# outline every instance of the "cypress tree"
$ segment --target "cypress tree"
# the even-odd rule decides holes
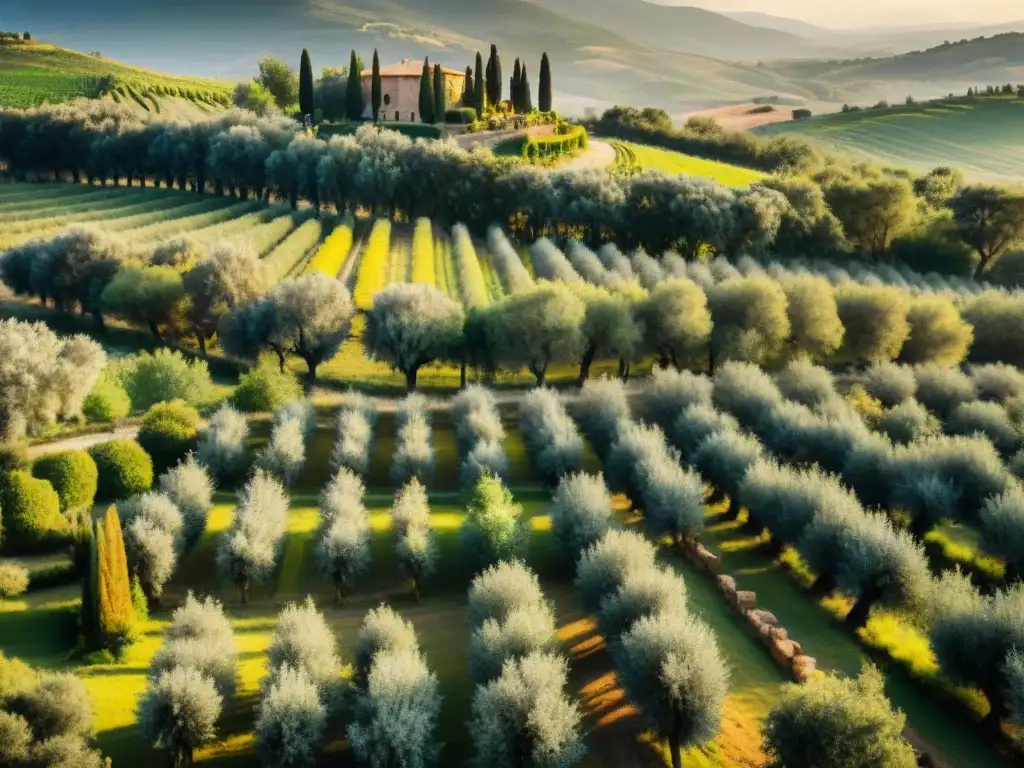
[[[425,57],[421,78],[419,100],[419,107],[421,120],[425,123],[433,123],[434,99],[431,68],[429,63],[429,59]]]
[[[441,65],[438,64],[434,66],[433,79],[434,105],[434,123],[443,123],[445,119],[445,114],[447,107],[446,91],[443,71]]]
[[[313,72],[309,53],[307,49],[303,49],[300,62],[299,85],[299,99],[300,111],[304,116],[308,114],[311,118],[314,113],[314,85]]]
[[[487,66],[487,74],[486,93],[489,104],[496,105],[502,100],[502,74],[500,58],[496,45],[492,44],[490,55]]]
[[[552,76],[550,64],[547,53],[543,53],[542,58],[540,72],[539,97],[539,109],[543,112],[550,112],[552,109]]]
[[[529,83],[527,68],[524,63],[521,74],[520,92],[521,92],[522,109],[524,113],[530,113],[534,109],[532,100],[531,87]]]
[[[375,49],[373,58],[371,88],[371,97],[373,116],[373,120],[376,124],[379,118],[380,111],[382,104],[382,86],[378,51]]]
[[[362,86],[361,74],[356,53],[353,49],[351,52],[346,92],[346,118],[353,121],[361,119],[363,111],[365,107]]]
[[[518,113],[522,111],[521,106],[521,70],[520,59],[516,58],[513,73],[510,83],[510,98],[512,102],[514,110]]]
[[[131,597],[130,581],[120,522],[115,508],[111,506],[107,511],[101,525],[97,525],[96,538],[97,568],[95,594],[97,600],[96,617],[99,641],[104,646],[116,651],[125,644],[129,635],[134,615]]]
[[[482,55],[478,52],[476,58],[476,72],[474,82],[474,96],[472,105],[477,111],[478,119],[482,119],[487,104],[486,97],[486,90],[485,73],[483,67]]]
[[[474,83],[473,70],[471,66],[467,66],[465,76],[464,90],[462,96],[462,104],[467,107],[472,105],[474,101]]]

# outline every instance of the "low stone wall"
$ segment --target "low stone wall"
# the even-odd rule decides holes
[[[777,617],[769,611],[757,608],[757,597],[755,592],[738,590],[734,577],[722,573],[721,559],[699,543],[694,542],[683,546],[683,551],[688,560],[696,569],[709,576],[735,612],[746,621],[755,635],[766,648],[774,662],[797,682],[804,682],[817,674],[816,659],[805,654],[799,642],[789,637],[787,630],[779,626]]]

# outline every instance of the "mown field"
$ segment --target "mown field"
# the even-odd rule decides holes
[[[122,664],[82,666],[69,659],[79,592],[74,585],[35,591],[19,599],[0,602],[0,651],[47,669],[74,669],[94,695],[97,744],[118,765],[149,764],[161,758],[136,736],[133,709],[146,684],[146,670],[173,608],[191,590],[223,599],[234,628],[239,652],[239,694],[224,720],[220,740],[197,755],[199,763],[211,765],[251,765],[255,758],[251,727],[276,616],[283,604],[312,595],[337,634],[343,662],[351,661],[359,624],[367,611],[385,600],[414,624],[429,667],[438,675],[444,700],[439,734],[445,743],[441,765],[465,765],[473,751],[466,729],[473,689],[466,667],[465,593],[470,577],[460,562],[458,531],[463,519],[465,498],[456,489],[458,458],[452,426],[445,410],[434,413],[435,480],[429,484],[433,527],[441,543],[440,571],[419,604],[413,600],[396,564],[389,511],[393,490],[386,479],[394,444],[394,414],[382,412],[366,501],[373,532],[373,565],[341,608],[334,606],[332,588],[316,570],[312,553],[319,520],[316,495],[328,479],[328,461],[334,426],[323,412],[304,473],[293,492],[287,535],[274,575],[253,591],[250,606],[242,607],[235,590],[218,580],[215,558],[218,537],[231,525],[234,499],[230,492],[219,492],[204,535],[179,565],[163,599]],[[502,407],[510,465],[509,486],[531,519],[530,565],[540,574],[545,593],[555,604],[559,640],[570,661],[570,689],[585,710],[589,766],[659,765],[668,758],[650,739],[618,686],[601,638],[591,617],[584,613],[570,578],[571,566],[555,555],[548,516],[549,492],[538,484],[524,449],[514,406]],[[663,550],[663,562],[677,569],[686,581],[689,606],[711,625],[732,673],[720,734],[712,743],[684,754],[684,765],[705,768],[753,768],[766,763],[760,747],[759,723],[779,698],[784,676],[711,582],[670,549]],[[867,657],[863,647],[841,628],[828,605],[818,604],[775,564],[759,542],[743,535],[734,523],[719,523],[720,507],[709,507],[705,542],[723,556],[725,568],[739,576],[741,588],[756,589],[761,606],[774,612],[824,668],[854,673]],[[908,713],[911,728],[953,767],[988,768],[1006,764],[972,724],[898,669],[886,669],[889,696]],[[336,729],[320,765],[351,764]],[[620,524],[635,525],[623,497],[615,497]],[[254,426],[253,451],[266,440],[266,424]],[[601,464],[588,448],[583,469],[597,472]]]
[[[754,130],[759,135],[792,134],[810,139],[829,149],[864,157],[896,166],[926,170],[939,165],[954,165],[973,178],[1017,182],[1024,173],[1024,148],[1019,139],[1019,126],[1024,114],[1024,102],[1015,98],[986,98],[973,103],[916,104],[887,109],[825,115],[804,120],[765,126]]]
[[[185,100],[204,112],[216,108],[216,97],[226,98],[230,91],[230,85],[223,81],[172,75],[136,68],[115,61],[41,43],[22,44],[0,43],[0,106],[26,108],[46,103],[61,103],[78,97],[95,98],[102,95],[102,80],[111,75],[122,83],[110,95],[116,100],[134,104],[147,112],[160,113],[165,102],[173,108],[175,100]]]
[[[758,171],[722,162],[709,160],[655,147],[619,141],[611,141],[617,155],[614,169],[625,171],[633,170],[638,171],[650,170],[671,174],[680,174],[706,178],[726,186],[739,188],[747,186],[764,178],[766,174]]]

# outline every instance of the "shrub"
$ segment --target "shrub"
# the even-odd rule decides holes
[[[866,372],[862,380],[862,385],[868,395],[879,401],[886,407],[895,407],[914,397],[917,389],[917,381],[914,370],[910,367],[897,365],[890,362],[873,364]]]
[[[845,329],[844,341],[840,353],[853,362],[878,363],[896,359],[910,334],[910,326],[908,322],[909,301],[905,294],[892,287],[871,287],[853,283],[845,283],[837,292],[839,315]]]
[[[282,372],[278,366],[265,357],[255,366],[239,377],[239,383],[230,398],[231,405],[243,413],[272,412],[302,396],[302,389],[295,375],[289,371]]]
[[[477,116],[475,109],[467,107],[464,108],[450,109],[445,112],[445,122],[449,124],[462,124],[467,125],[475,121]]]
[[[757,439],[749,435],[733,431],[723,431],[708,436],[695,450],[691,459],[691,463],[704,480],[711,484],[721,493],[730,497],[730,511],[739,514],[738,495],[740,486],[752,465],[760,459],[763,453],[763,448]]]
[[[769,376],[757,366],[745,363],[731,362],[723,365],[717,370],[713,379],[713,401],[715,405],[733,415],[744,428],[751,429],[755,427],[777,406],[782,403],[782,394]]]
[[[764,276],[730,278],[716,285],[707,292],[712,319],[711,346],[716,359],[744,360],[754,362],[770,361],[780,353],[791,332],[791,326],[787,313],[787,297],[779,283]]]
[[[73,450],[40,457],[34,463],[32,469],[34,476],[49,482],[57,493],[60,501],[61,512],[66,513],[90,509],[97,493],[98,473],[96,464],[85,450]]]
[[[731,415],[720,412],[710,405],[693,405],[683,411],[673,423],[666,427],[666,434],[673,447],[679,450],[683,459],[689,461],[697,448],[707,437],[720,432],[739,430],[739,424]]]
[[[131,400],[120,379],[104,371],[84,401],[82,411],[86,419],[90,422],[96,422],[109,423],[118,422],[128,416],[132,408]]]
[[[151,407],[144,417],[136,440],[152,459],[155,473],[159,474],[174,466],[186,457],[196,447],[200,417],[195,409],[182,401],[164,402]]]
[[[0,507],[2,511],[5,548],[10,553],[32,553],[52,542],[56,543],[67,530],[67,522],[61,513],[59,497],[48,481],[32,477],[27,471],[17,470],[8,475],[0,492]]]
[[[601,475],[588,475],[581,472],[563,476],[552,498],[551,514],[552,530],[556,543],[564,554],[574,563],[581,552],[596,543],[610,527],[613,519],[612,501]]]
[[[529,543],[529,522],[521,505],[516,503],[511,493],[496,476],[485,474],[474,487],[460,535],[464,556],[473,569],[477,570],[500,560],[525,556]]]
[[[681,747],[706,743],[718,734],[721,715],[721,707],[728,688],[728,671],[719,651],[714,633],[702,621],[685,612],[660,614],[641,618],[622,637],[613,655],[617,676],[628,697],[641,711],[656,734],[669,740],[670,754],[677,755]]]
[[[319,692],[326,693],[339,682],[341,663],[337,653],[337,639],[322,613],[317,608],[309,596],[300,606],[289,602],[279,614],[272,641],[267,651],[268,681],[276,679],[280,672],[289,667],[304,672]]]
[[[549,610],[536,574],[520,561],[502,561],[488,567],[475,577],[469,587],[466,617],[470,627],[480,628],[488,619],[503,623],[515,609],[530,607]]]
[[[552,653],[535,652],[521,659],[509,660],[500,671],[500,676],[485,686],[478,687],[473,697],[471,728],[477,764],[505,768],[515,765],[509,756],[526,752],[523,758],[530,765],[555,765],[568,768],[579,763],[585,751],[580,734],[581,714],[577,706],[566,694],[567,670],[565,661]]]
[[[589,612],[598,612],[603,599],[617,591],[629,573],[653,567],[656,551],[653,545],[637,533],[611,529],[599,541],[585,550],[578,561],[575,583],[580,590],[582,606]]]
[[[673,455],[663,454],[646,464],[644,471],[646,478],[642,494],[645,523],[650,534],[659,539],[664,536],[669,536],[678,544],[684,539],[692,539],[704,530],[704,487],[700,479],[694,472],[684,469]]]
[[[312,766],[320,753],[325,736],[327,714],[319,693],[306,671],[286,665],[272,678],[260,701],[255,729],[256,748],[264,764],[274,766]]]
[[[255,466],[275,478],[287,487],[291,487],[297,480],[306,462],[306,443],[303,425],[300,420],[289,418],[273,426],[269,443],[256,459]]]
[[[248,433],[248,424],[245,417],[227,405],[223,405],[210,419],[199,440],[196,455],[197,461],[208,469],[213,478],[221,482],[229,482],[241,473],[246,457],[245,443]]]
[[[152,354],[144,353],[120,362],[121,378],[134,410],[145,410],[158,402],[182,400],[191,405],[200,405],[211,397],[213,387],[207,364],[201,360],[188,360],[178,351],[161,349]]]
[[[0,566],[0,598],[10,599],[18,596],[27,591],[29,584],[29,574],[26,568],[19,565],[2,563]]]
[[[1024,312],[1019,297],[994,291],[987,291],[975,297],[964,306],[963,313],[964,318],[974,329],[974,340],[969,355],[970,362],[979,363],[994,363],[1003,362],[1018,366],[1024,366],[1024,350],[1019,341],[1024,323]]]
[[[153,601],[159,598],[162,593],[164,585],[172,575],[176,562],[176,549],[174,536],[168,531],[160,527],[151,519],[144,517],[134,519],[126,526],[124,537],[126,552],[131,569],[138,579],[147,600]]]
[[[915,368],[915,375],[917,383],[917,399],[928,409],[944,420],[960,405],[975,399],[978,394],[971,379],[959,370],[940,366],[936,364],[925,364]]]
[[[347,730],[348,740],[358,761],[372,768],[386,768],[393,765],[412,766],[428,766],[436,761],[441,745],[436,740],[436,730],[441,701],[437,677],[429,671],[421,656],[416,652],[405,649],[380,651],[374,657],[368,677],[366,689],[357,699],[354,717]]]
[[[787,299],[786,311],[792,328],[788,346],[797,354],[807,355],[813,360],[821,360],[833,354],[842,344],[845,332],[839,317],[835,291],[825,278],[807,274],[786,275],[780,282]]]
[[[820,406],[837,396],[832,375],[826,368],[814,365],[805,359],[799,359],[790,363],[776,378],[776,383],[785,398],[810,407]]]
[[[507,662],[521,659],[535,652],[551,650],[556,643],[556,626],[553,611],[547,605],[527,605],[514,608],[502,619],[488,618],[472,632],[467,653],[470,678],[481,685],[498,677]]]
[[[520,427],[526,447],[535,471],[546,484],[551,485],[569,473],[579,469],[581,465],[583,444],[578,430],[555,392],[544,388],[530,390],[520,403],[519,410]]]
[[[937,418],[915,400],[907,400],[885,412],[879,423],[879,428],[889,439],[898,444],[910,444],[926,437],[938,434],[941,430],[941,426]]]
[[[971,402],[959,405],[950,413],[945,426],[948,434],[968,436],[978,434],[987,437],[998,450],[1005,455],[1015,453],[1021,445],[1021,435],[1017,426],[1012,422],[1004,407],[996,403],[986,402]]]
[[[434,455],[432,443],[432,432],[426,413],[416,409],[405,415],[398,415],[399,425],[395,452],[393,456],[390,476],[393,483],[400,486],[414,478],[424,481],[431,479],[434,469]]]
[[[360,395],[350,394],[338,415],[336,440],[331,452],[330,463],[331,470],[336,472],[339,468],[346,468],[364,477],[369,472],[372,460],[373,432],[377,417],[376,406],[368,399]]]
[[[359,630],[354,655],[353,678],[358,686],[365,687],[374,657],[381,653],[389,651],[405,651],[419,655],[419,649],[416,633],[411,623],[403,619],[389,606],[383,604],[377,608],[370,610],[365,616]]]
[[[91,735],[93,724],[93,716],[91,698],[83,682],[70,673],[44,673],[34,687],[14,697],[6,706],[10,711],[22,715],[29,724],[36,739],[40,741],[63,736],[85,737]]]
[[[782,701],[770,711],[764,725],[764,738],[768,757],[789,768],[872,768],[879,765],[888,768],[913,768],[918,765],[915,751],[902,735],[906,719],[902,712],[893,709],[884,692],[884,679],[875,667],[865,666],[856,680],[831,675],[814,679],[803,685],[787,685],[784,689]]]
[[[97,465],[98,478],[97,501],[108,501],[125,499],[149,490],[153,481],[153,463],[149,456],[137,442],[129,440],[114,440],[91,447],[88,452]]]

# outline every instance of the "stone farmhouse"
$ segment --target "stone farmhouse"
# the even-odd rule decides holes
[[[382,104],[379,119],[383,121],[422,122],[419,112],[419,99],[422,63],[405,58],[399,63],[381,68]],[[451,106],[457,105],[461,100],[465,84],[465,72],[442,68],[445,85],[447,89],[447,104]],[[371,97],[372,69],[363,69],[362,80],[365,108],[363,117],[368,120],[373,118]]]

